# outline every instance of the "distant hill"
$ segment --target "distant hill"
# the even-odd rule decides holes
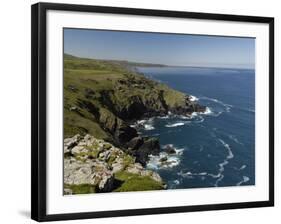
[[[161,64],[147,63],[139,62],[135,62],[123,60],[110,60],[96,59],[86,58],[82,58],[80,59],[90,60],[94,60],[102,62],[109,62],[118,64],[122,66],[130,66],[134,67],[138,66],[143,67],[167,67],[167,65]],[[65,52],[64,57],[64,59],[70,59],[79,58],[81,57],[74,56],[70,54],[66,54]]]

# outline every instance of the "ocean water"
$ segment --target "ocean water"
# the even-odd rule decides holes
[[[213,187],[251,185],[255,185],[255,74],[254,70],[208,68],[168,67],[154,67],[150,68],[138,67],[137,70],[146,76],[159,82],[164,83],[173,88],[193,96],[193,100],[197,101],[201,104],[207,106],[208,110],[204,114],[194,113],[191,118],[189,117],[170,115],[163,117],[157,117],[146,120],[138,121],[143,126],[138,130],[142,135],[155,136],[159,138],[162,151],[159,156],[151,156],[147,167],[158,172],[167,184],[169,189]],[[176,154],[168,155],[163,150],[168,144],[176,149]]]

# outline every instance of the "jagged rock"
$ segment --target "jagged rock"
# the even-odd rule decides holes
[[[115,173],[116,173],[124,169],[124,165],[122,163],[118,162],[114,163],[112,165],[112,172]]]
[[[127,147],[132,149],[133,150],[138,149],[144,142],[143,138],[139,136],[137,137],[135,137],[132,139],[127,143]]]
[[[85,147],[83,146],[76,146],[72,148],[71,151],[72,154],[76,154],[81,153],[84,149],[85,151]]]
[[[133,154],[136,158],[136,161],[142,164],[142,165],[146,165],[147,160],[148,162],[149,156],[150,155],[158,155],[160,152],[160,147],[159,140],[156,138],[146,138],[145,140],[144,138],[144,143],[136,150],[133,153]]]
[[[87,184],[95,186],[98,186],[98,189],[102,192],[107,192],[112,190],[113,188],[114,175],[113,174],[109,169],[109,168],[106,163],[88,160],[84,162],[78,160],[72,161],[68,159],[64,159],[64,183],[70,185],[76,185]]]
[[[103,172],[101,176],[101,179],[98,185],[99,191],[102,192],[109,192],[113,190],[114,184],[114,177],[112,173],[110,172]]]
[[[115,132],[114,135],[115,139],[117,140],[119,144],[123,145],[125,144],[133,138],[137,136],[138,136],[136,129],[133,128],[124,123],[123,123],[117,127]]]
[[[169,144],[165,146],[164,146],[163,150],[164,148],[164,152],[166,152],[168,154],[175,154],[176,152],[175,148],[171,145]]]
[[[76,146],[81,138],[82,137],[78,134],[72,137],[73,138],[68,138],[64,139],[64,153],[69,153],[74,146]]]
[[[141,174],[142,170],[144,169],[142,165],[140,163],[137,163],[133,164],[128,167],[127,168],[126,170],[130,173],[137,174]]]

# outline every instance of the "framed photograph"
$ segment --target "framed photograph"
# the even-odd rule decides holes
[[[45,3],[39,3],[32,6],[32,220],[45,221],[138,215],[228,209],[274,206],[274,18],[143,9]]]

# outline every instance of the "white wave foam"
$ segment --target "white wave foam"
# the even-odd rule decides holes
[[[155,129],[153,125],[154,118],[148,118],[150,119],[145,119],[136,121],[135,123],[130,125],[130,126],[134,128],[138,128],[146,130],[151,130]]]
[[[181,171],[177,173],[180,176],[186,178],[192,179],[197,176],[198,177],[199,177],[203,180],[208,176],[213,178],[215,179],[222,178],[224,177],[220,177],[223,175],[219,174],[215,175],[210,173],[204,172],[197,173],[193,173],[189,171],[184,173],[184,172]]]
[[[180,149],[175,148],[176,154],[178,155],[182,155],[184,150],[184,148],[178,148]]]
[[[216,174],[209,173],[205,172],[195,173],[188,172],[184,173],[182,171],[177,174],[183,177],[197,176],[209,176],[215,179],[216,179],[214,186],[218,187],[219,182],[223,180],[224,176],[223,171],[224,173],[225,167],[229,162],[229,160],[233,158],[234,156],[231,150],[230,146],[221,139],[219,139],[219,140],[224,147],[228,150],[228,154],[224,160],[220,163],[218,164],[219,168],[218,173]]]
[[[178,148],[176,147],[172,144],[167,144],[160,147],[164,149],[168,147],[171,148],[173,148],[175,150],[175,154],[178,155],[182,155],[183,152],[185,148]],[[163,153],[165,153],[164,151]]]
[[[180,183],[180,181],[176,179],[177,180],[175,180],[172,182],[176,185],[179,185]]]
[[[195,96],[191,95],[189,95],[189,96],[189,100],[193,102],[196,101],[200,100]]]
[[[221,143],[228,151],[227,159],[232,159],[234,156],[229,145],[230,144],[225,143],[222,139],[218,139]]]
[[[153,126],[150,124],[144,124],[144,129],[147,130],[154,130],[155,129],[154,126]]]
[[[217,173],[218,178],[215,183],[215,184],[213,185],[217,187],[219,183],[224,177],[223,173],[225,169],[224,167],[229,163],[228,161],[234,157],[234,156],[229,145],[221,139],[218,139],[223,146],[227,149],[228,153],[228,156],[227,154],[226,158],[223,162],[219,164],[219,170],[218,175]]]
[[[218,183],[224,178],[224,175],[223,174],[219,174],[219,177],[216,181],[214,185],[214,186],[218,187]]]
[[[169,117],[169,115],[165,115],[167,116],[159,116],[156,118],[163,119],[168,119]]]
[[[172,168],[180,164],[180,159],[176,156],[172,156],[168,155],[165,153],[161,153],[157,156],[151,155],[149,155],[149,160],[147,164],[147,168],[152,169],[159,169],[168,168]],[[165,157],[166,160],[162,161]]]
[[[208,115],[213,113],[209,107],[206,107],[206,108],[205,112],[200,112],[200,114]]]
[[[178,175],[183,176],[181,177],[194,176],[205,176],[209,175],[207,172],[193,173],[189,171],[185,173],[184,174],[181,170],[179,173],[178,171]]]
[[[236,184],[236,186],[240,186],[240,185],[249,181],[251,179],[249,177],[245,176],[243,176],[243,180],[242,180]]]
[[[147,168],[152,169],[163,169],[172,168],[180,164],[180,156],[183,154],[184,148],[177,148],[172,145],[174,144],[167,144],[170,146],[174,148],[176,153],[174,154],[169,154],[165,152],[160,152],[160,154],[158,155],[149,155],[149,160],[147,164]],[[162,148],[163,148],[168,145],[164,145],[166,146],[162,146]]]
[[[175,127],[182,126],[186,123],[184,122],[176,122],[178,123],[170,124],[165,125],[165,127],[170,127],[168,128],[172,127]]]
[[[178,117],[184,120],[189,120],[193,117],[189,116],[179,115]]]
[[[238,170],[242,170],[246,168],[247,166],[245,164],[241,166]]]
[[[149,120],[144,120],[146,119],[142,120],[138,120],[136,123],[140,125],[142,125]]]
[[[208,100],[214,102],[221,105],[225,108],[225,112],[230,112],[230,111],[233,106],[234,105],[228,104],[227,104],[217,99],[208,97],[202,97],[199,99]],[[219,116],[222,112],[221,113],[219,112],[215,115]]]

